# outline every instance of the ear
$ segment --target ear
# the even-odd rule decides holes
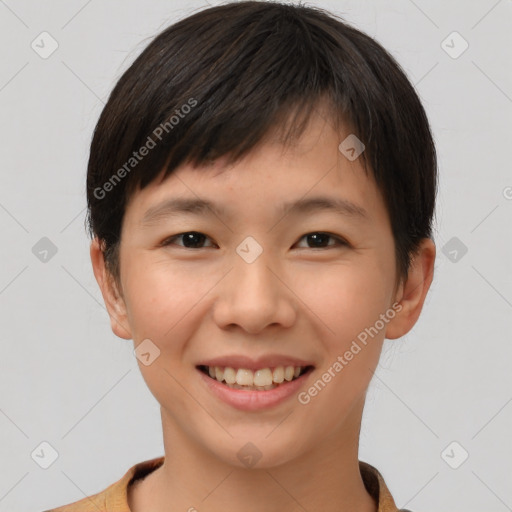
[[[119,293],[118,288],[113,277],[106,267],[104,259],[104,255],[97,237],[91,241],[90,251],[90,255],[94,274],[101,291],[110,319],[112,331],[119,337],[125,339],[131,339],[132,337],[126,311],[126,306],[122,294]]]
[[[435,244],[430,238],[426,238],[421,241],[419,248],[412,259],[406,280],[399,287],[395,296],[395,300],[398,305],[395,310],[397,311],[395,316],[387,325],[385,337],[389,339],[395,339],[404,335],[412,329],[420,315],[426,296],[432,282],[436,252]]]

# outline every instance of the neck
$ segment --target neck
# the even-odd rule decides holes
[[[165,460],[163,465],[152,473],[130,492],[130,509],[134,512],[150,509],[156,512],[168,511],[171,504],[175,510],[221,512],[234,512],[240,510],[247,512],[295,512],[299,510],[311,512],[377,512],[377,505],[366,489],[359,470],[358,445],[362,407],[354,416],[355,422],[348,419],[341,432],[336,432],[336,437],[323,439],[310,451],[283,464],[262,469],[252,468],[242,468],[220,461],[208,453],[187,436],[162,412],[162,420],[164,436]]]

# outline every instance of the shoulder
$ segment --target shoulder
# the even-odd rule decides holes
[[[107,512],[107,497],[108,489],[106,489],[99,493],[92,495],[71,503],[44,511],[42,512],[93,512],[91,511],[100,512]]]
[[[44,511],[42,512],[128,512],[127,492],[128,486],[138,479],[142,478],[150,472],[156,469],[163,463],[164,457],[158,457],[153,459],[141,462],[128,469],[121,479],[113,483],[108,487],[100,492],[71,503]]]
[[[102,491],[74,502],[51,509],[43,512],[111,512],[109,509],[109,502],[116,498],[119,494],[119,481],[111,485]]]
[[[367,462],[359,461],[359,467],[362,479],[369,494],[372,496],[376,503],[378,512],[401,512],[397,507],[393,497],[385,481],[383,476],[377,468]],[[405,510],[402,512],[409,512]]]

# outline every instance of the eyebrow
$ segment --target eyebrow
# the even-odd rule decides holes
[[[148,209],[143,216],[141,223],[143,225],[151,225],[163,219],[184,214],[190,214],[198,216],[204,215],[210,216],[214,215],[219,217],[226,216],[226,209],[221,205],[205,199],[197,198],[170,198]],[[295,215],[306,214],[318,211],[332,211],[340,215],[358,218],[362,220],[368,220],[369,216],[366,210],[360,206],[346,199],[323,196],[316,196],[283,203],[278,207],[277,212],[283,216],[288,214]]]

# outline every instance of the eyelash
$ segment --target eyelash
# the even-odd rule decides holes
[[[334,244],[328,245],[324,247],[319,247],[315,248],[305,247],[312,249],[324,249],[344,246],[349,247],[351,246],[347,241],[340,237],[326,232],[319,231],[307,233],[300,238],[299,241],[306,237],[310,235],[319,234],[324,235],[335,240],[337,242]],[[182,245],[177,244],[173,244],[174,240],[175,240],[188,234],[195,234],[205,236],[206,238],[210,238],[208,236],[196,231],[188,231],[170,237],[161,242],[160,246],[163,247],[172,245],[176,245],[185,249],[196,250],[203,249],[208,247],[193,248]]]

